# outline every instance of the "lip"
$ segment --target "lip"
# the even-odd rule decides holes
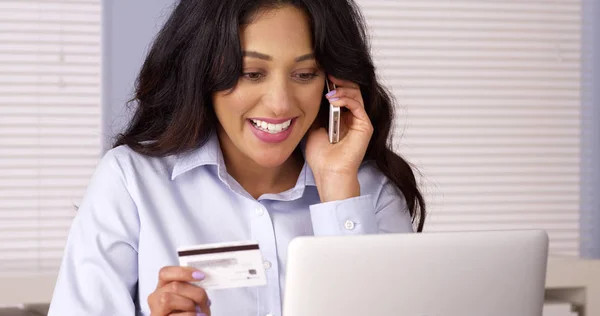
[[[254,126],[250,119],[247,120],[247,123],[254,134],[257,138],[263,142],[272,144],[277,143],[283,142],[290,136],[292,131],[295,126],[296,119],[293,118],[290,125],[286,130],[276,134],[271,134],[267,132],[261,130]],[[283,121],[279,120],[279,121],[284,122],[290,119],[287,119]],[[271,123],[271,122],[266,120],[263,121]],[[272,123],[273,124],[280,124],[278,123]],[[257,118],[259,120],[263,120],[258,118]]]
[[[251,120],[258,120],[266,122],[272,124],[280,124],[287,121],[296,119],[294,118],[296,117],[285,118],[281,119],[265,118],[254,117],[252,118],[248,118]]]

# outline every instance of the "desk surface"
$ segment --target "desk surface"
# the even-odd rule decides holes
[[[576,287],[585,286],[600,286],[600,260],[590,260],[573,258],[551,257],[548,261],[546,288],[553,288]]]
[[[584,304],[588,308],[597,313],[587,313],[587,315],[600,315],[600,260],[589,260],[570,258],[551,257],[548,262],[548,269],[546,283],[546,289],[550,291],[552,295],[557,295],[561,298],[565,298],[575,304]],[[53,276],[38,276],[34,277],[13,279],[7,278],[1,281],[12,281],[10,282],[0,282],[0,304],[34,303],[41,302],[49,302],[54,285],[55,279]],[[592,300],[593,296],[597,299]]]
[[[546,284],[546,296],[547,298],[570,302],[574,305],[581,307],[581,316],[593,316],[600,315],[600,260],[590,260],[573,258],[551,257],[548,261]]]

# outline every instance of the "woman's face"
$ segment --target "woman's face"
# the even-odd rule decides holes
[[[318,67],[313,55],[311,33],[308,19],[303,12],[291,6],[260,12],[252,23],[241,30],[241,45],[244,53],[243,66],[243,75],[232,90],[216,93],[213,97],[214,108],[220,124],[220,134],[221,144],[229,154],[243,155],[264,167],[274,167],[282,165],[290,156],[314,121],[318,113],[324,87],[324,73]]]

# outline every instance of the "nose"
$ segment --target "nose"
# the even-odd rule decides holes
[[[283,77],[273,78],[273,79],[268,89],[266,105],[272,112],[276,117],[283,117],[287,115],[290,111],[293,105],[293,101],[292,88],[287,80]]]

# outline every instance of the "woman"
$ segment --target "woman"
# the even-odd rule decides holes
[[[304,235],[344,235],[422,231],[425,207],[410,166],[387,147],[394,110],[390,95],[377,82],[360,13],[352,0],[228,0],[182,0],[158,35],[139,74],[135,99],[138,108],[128,128],[99,164],[72,226],[50,311],[50,316],[83,315],[280,315],[285,278],[286,248],[292,238]],[[264,258],[268,285],[263,287],[208,291],[187,282],[205,278],[202,272],[178,266],[177,246],[244,240],[258,240]],[[344,109],[341,142],[330,145],[325,128],[329,102]],[[324,97],[326,74],[339,88]]]

